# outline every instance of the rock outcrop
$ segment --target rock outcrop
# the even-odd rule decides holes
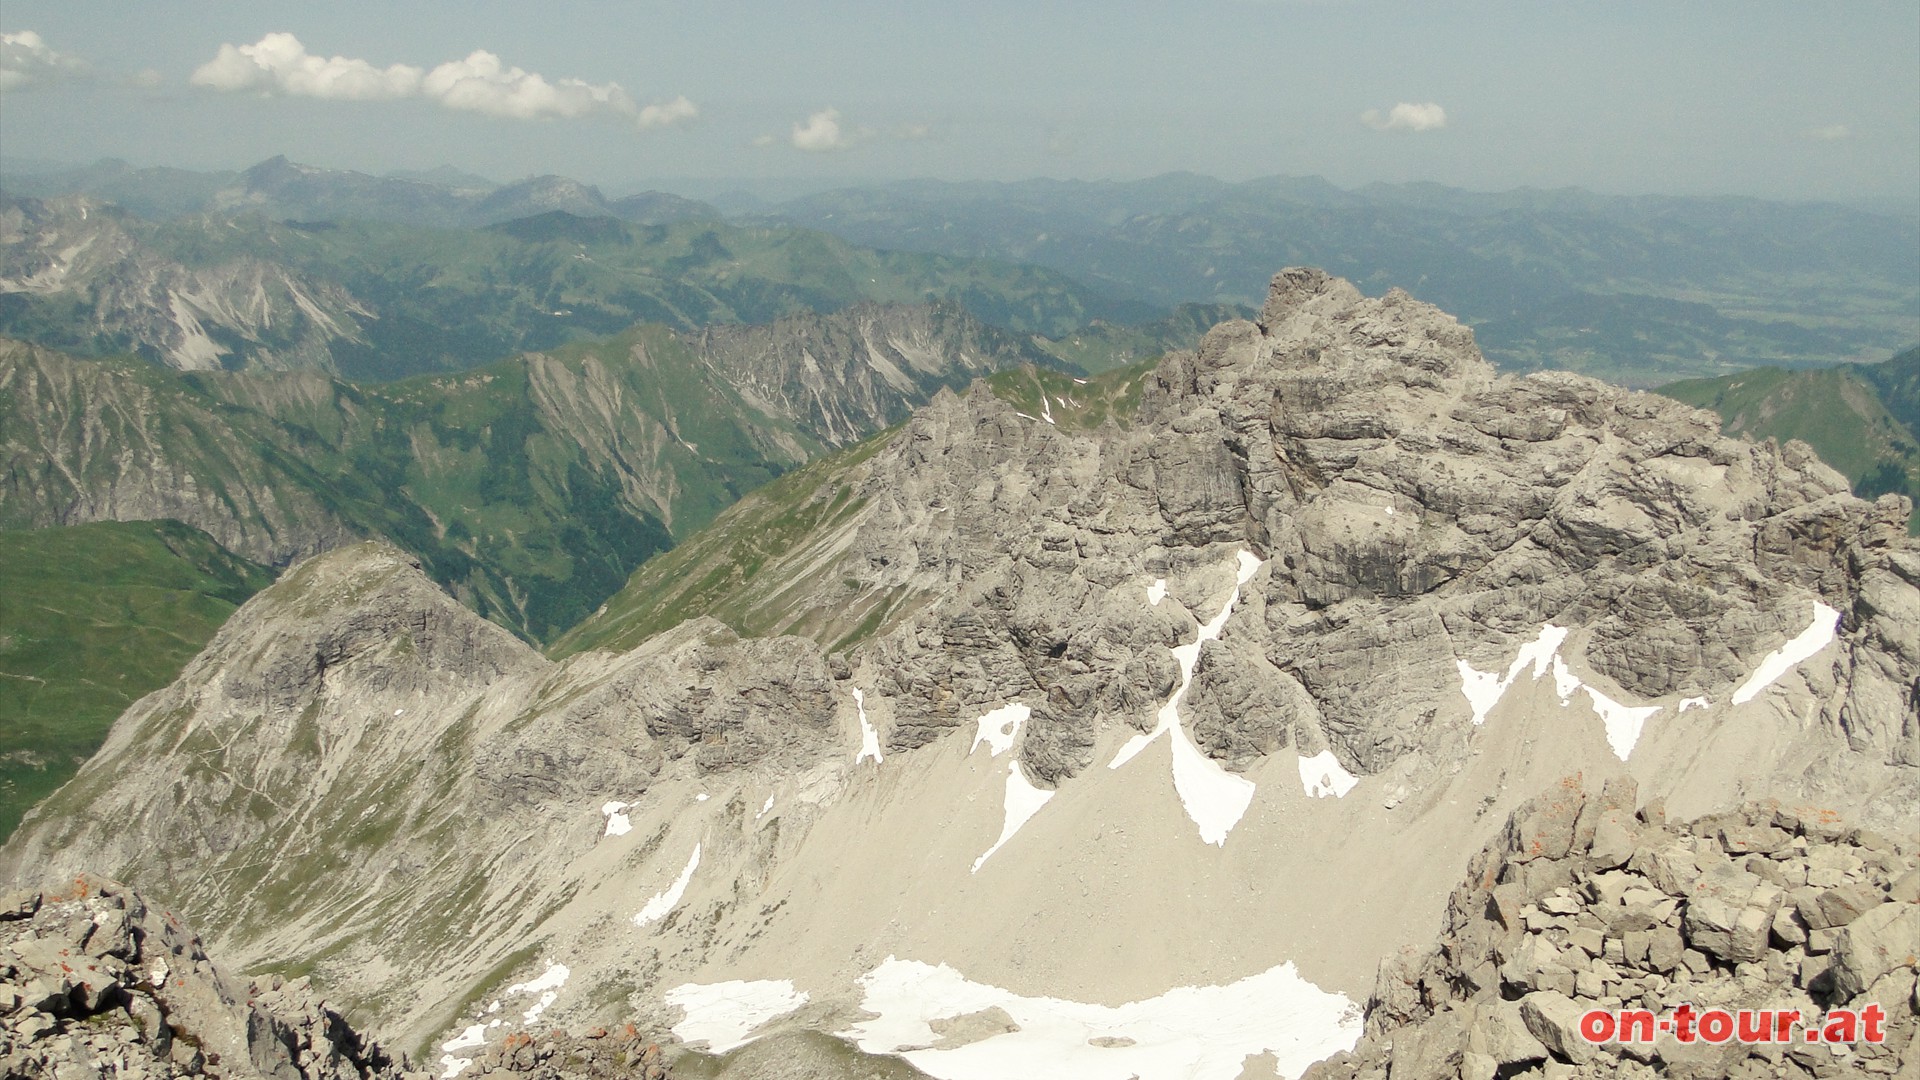
[[[0,1073],[10,1077],[47,1077],[63,1080],[198,1077],[277,1080],[428,1080],[432,1073],[416,1070],[359,1033],[303,979],[264,978],[238,983],[211,963],[198,937],[173,914],[157,909],[123,884],[82,875],[65,892],[16,891],[0,896]]]
[[[1848,825],[1821,808],[1751,805],[1684,823],[1669,823],[1657,803],[1637,810],[1631,783],[1611,783],[1593,792],[1576,777],[1515,811],[1502,835],[1470,863],[1466,882],[1454,892],[1436,948],[1383,961],[1367,1015],[1367,1033],[1355,1049],[1311,1069],[1302,1080],[1489,1080],[1494,1077],[1737,1077],[1890,1076],[1920,1061],[1920,1002],[1914,959],[1920,951],[1920,845]],[[1785,1038],[1770,1018],[1758,1043],[1649,1030],[1644,1038],[1589,1041],[1579,1023],[1588,1010],[1644,1010],[1657,1018],[1673,1017],[1684,1005],[1697,1017],[1711,1010],[1795,1011],[1803,1018]],[[1809,1044],[1802,1036],[1832,1009],[1864,1010],[1872,1004],[1884,1011],[1883,1040]]]

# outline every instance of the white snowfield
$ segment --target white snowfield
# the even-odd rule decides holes
[[[1732,695],[1732,704],[1739,705],[1751,700],[1788,671],[1816,654],[1835,639],[1840,614],[1837,610],[1819,601],[1814,601],[1811,623],[1797,636],[1764,658],[1753,674]]]
[[[1255,555],[1242,549],[1237,556],[1236,585],[1221,611],[1198,631],[1194,642],[1172,648],[1182,676],[1178,688],[1158,712],[1156,727],[1150,732],[1134,736],[1122,747],[1108,767],[1115,770],[1128,763],[1156,739],[1167,734],[1172,742],[1173,776],[1177,793],[1205,843],[1223,846],[1226,838],[1244,815],[1257,788],[1251,781],[1230,773],[1198,750],[1182,727],[1178,707],[1190,685],[1202,642],[1218,638],[1239,599],[1240,591],[1263,564]],[[1157,581],[1149,593],[1149,603],[1157,603],[1156,590],[1164,597],[1164,581]]]
[[[565,965],[548,961],[546,970],[540,977],[529,982],[510,985],[504,992],[505,997],[523,993],[538,993],[540,998],[524,1013],[524,1021],[530,1025],[557,999],[558,993],[570,976],[570,969]]]
[[[1465,660],[1457,661],[1462,691],[1473,711],[1473,722],[1479,726],[1522,672],[1530,667],[1535,680],[1550,670],[1563,707],[1577,690],[1585,690],[1597,715],[1602,719],[1609,747],[1620,761],[1627,761],[1648,720],[1661,711],[1662,705],[1631,706],[1616,701],[1582,681],[1569,670],[1558,651],[1569,633],[1568,629],[1544,623],[1537,638],[1520,649],[1504,677],[1476,670]],[[1732,694],[1731,703],[1738,706],[1749,701],[1793,668],[1814,656],[1835,639],[1840,612],[1815,600],[1810,624],[1796,637],[1766,656],[1748,679]],[[1678,702],[1676,715],[1695,708],[1706,710],[1712,703],[1705,697],[1689,697]]]
[[[631,822],[629,817],[624,811],[629,807],[630,803],[615,801],[608,801],[601,807],[601,813],[608,819],[603,836],[617,836],[627,834],[631,829]]]
[[[1661,710],[1660,706],[1628,706],[1615,701],[1580,680],[1566,665],[1559,652],[1569,633],[1569,629],[1543,623],[1537,638],[1521,647],[1504,677],[1475,670],[1466,660],[1457,661],[1463,692],[1473,710],[1473,723],[1480,725],[1522,673],[1530,669],[1535,680],[1551,673],[1562,707],[1568,706],[1575,691],[1585,690],[1597,715],[1601,718],[1609,747],[1618,759],[1626,762],[1639,739],[1646,721]]]
[[[977,733],[969,749],[970,754],[983,742],[988,744],[991,756],[998,757],[1013,747],[1020,727],[1031,717],[1031,708],[1017,701],[984,714],[977,719]]]
[[[767,1022],[793,1012],[809,1000],[808,993],[796,990],[791,980],[769,980],[747,981],[734,980],[711,984],[684,984],[667,991],[664,997],[666,1003],[681,1007],[685,1012],[684,1020],[669,1029],[685,1043],[706,1042],[709,1053],[722,1054],[753,1041],[753,1031]]]
[[[1343,798],[1359,783],[1358,779],[1346,770],[1330,750],[1324,750],[1310,758],[1302,757],[1297,764],[1304,791],[1309,798],[1329,797]]]
[[[1026,778],[1019,762],[1016,758],[1010,762],[1004,797],[1004,823],[999,837],[990,848],[973,862],[971,872],[977,873],[983,864],[1004,845],[1055,795],[1055,791],[1037,788]]]
[[[536,1021],[543,1012],[557,1000],[559,991],[572,975],[569,966],[548,960],[543,974],[531,981],[509,985],[502,993],[502,998],[491,1003],[488,1012],[497,1012],[503,999],[522,994],[538,994],[538,999],[523,1014],[524,1023],[530,1024]],[[443,1055],[438,1062],[443,1066],[442,1080],[451,1080],[473,1063],[471,1057],[456,1057],[454,1052],[479,1048],[485,1044],[487,1029],[501,1025],[501,1021],[495,1020],[487,1024],[475,1024],[466,1028],[458,1035],[442,1044]]]
[[[1285,964],[1225,986],[1175,988],[1155,998],[1113,1007],[1019,994],[966,979],[952,967],[890,958],[859,980],[865,996],[860,1008],[877,1016],[839,1033],[870,1053],[896,1053],[938,1080],[1005,1080],[1019,1076],[1057,1080],[1236,1080],[1248,1055],[1274,1053],[1282,1077],[1294,1078],[1313,1062],[1354,1045],[1363,1028],[1360,1009],[1346,996],[1318,989]],[[932,1021],[970,1016],[994,1008],[1002,1009],[1019,1029],[944,1049]]]
[[[701,845],[696,843],[689,860],[677,878],[667,890],[652,897],[633,918],[634,925],[643,927],[665,918],[679,903],[701,859]]]
[[[878,741],[877,732],[870,723],[864,709],[864,692],[856,687],[852,692],[856,707],[862,740],[862,744],[855,760],[856,765],[869,758],[879,765],[883,760]]]

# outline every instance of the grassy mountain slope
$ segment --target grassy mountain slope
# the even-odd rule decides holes
[[[1920,347],[1878,365],[1845,365],[1818,371],[1757,370],[1715,379],[1685,381],[1661,387],[1659,393],[1721,414],[1724,431],[1750,438],[1800,439],[1811,445],[1821,458],[1848,478],[1857,494],[1869,498],[1888,492],[1902,493],[1920,503],[1920,439],[1916,438],[1916,422],[1920,420]],[[1917,511],[1910,528],[1920,534],[1920,515]]]
[[[800,311],[835,312],[863,302],[954,302],[986,322],[1028,332],[1063,333],[1096,317],[1130,319],[1151,310],[1113,301],[1057,273],[1000,261],[863,249],[826,234],[784,225],[737,226],[697,220],[648,225],[554,211],[474,231],[359,222],[279,223],[257,217],[190,216],[154,223],[82,197],[0,202],[0,332],[87,355],[129,351],[182,368],[321,368],[366,381],[469,368],[506,354],[616,333],[641,320],[685,330],[716,322],[765,322]]]
[[[61,785],[98,746],[115,719],[134,700],[169,683],[239,605],[272,580],[268,570],[230,554],[203,533],[174,521],[125,523],[105,522],[54,530],[0,531],[0,838],[11,832],[29,806]]]

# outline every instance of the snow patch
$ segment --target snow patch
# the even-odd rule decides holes
[[[1130,761],[1161,735],[1172,733],[1174,783],[1189,818],[1197,825],[1204,842],[1221,845],[1248,808],[1256,785],[1242,777],[1231,775],[1197,749],[1182,729],[1178,707],[1190,685],[1202,642],[1218,638],[1238,601],[1242,589],[1263,563],[1244,549],[1237,554],[1236,585],[1219,614],[1199,628],[1194,642],[1171,648],[1181,674],[1180,683],[1165,705],[1158,710],[1156,727],[1150,732],[1136,735],[1123,746],[1108,766],[1115,770]],[[1164,597],[1164,580],[1156,583]]]
[[[1619,760],[1626,761],[1641,735],[1646,721],[1660,711],[1661,706],[1628,706],[1615,701],[1591,687],[1574,675],[1558,652],[1570,630],[1544,623],[1537,638],[1520,648],[1503,679],[1474,669],[1464,660],[1457,661],[1463,692],[1473,710],[1473,723],[1478,726],[1522,673],[1530,668],[1535,680],[1550,672],[1562,707],[1569,706],[1574,692],[1585,689],[1596,714],[1601,718],[1610,748]],[[1705,707],[1705,699],[1690,699]]]
[[[840,1033],[871,1054],[897,1053],[937,1080],[1000,1080],[1013,1076],[1044,1076],[1066,1080],[1235,1080],[1248,1055],[1269,1052],[1277,1057],[1280,1076],[1295,1078],[1312,1063],[1356,1044],[1362,1029],[1361,1010],[1344,995],[1326,992],[1300,977],[1290,962],[1225,986],[1175,988],[1156,998],[1112,1007],[1044,997],[1030,997],[966,979],[952,968],[890,958],[859,980],[865,996],[860,1007],[876,1016]],[[996,1007],[1005,1011],[1020,1028],[953,1049],[924,1049],[940,1040],[930,1022]],[[1116,1046],[1107,1040],[1133,1040]]]
[[[1473,723],[1477,726],[1483,724],[1488,714],[1523,671],[1530,666],[1536,680],[1547,673],[1570,630],[1549,623],[1543,625],[1538,636],[1520,649],[1504,678],[1477,671],[1465,660],[1456,661],[1464,694],[1473,710]],[[1555,667],[1556,687],[1564,686],[1561,680],[1563,669]],[[1563,690],[1560,696],[1565,697],[1572,691]]]
[[[1149,605],[1156,607],[1165,597],[1167,593],[1167,581],[1163,578],[1155,580],[1153,584],[1147,588],[1147,597]]]
[[[1731,700],[1734,705],[1744,704],[1793,668],[1813,656],[1834,640],[1840,615],[1837,610],[1819,601],[1814,601],[1812,621],[1799,635],[1763,659],[1750,678],[1735,691]]]
[[[443,1044],[441,1049],[447,1052],[483,1046],[485,1041],[485,1025],[476,1024],[466,1028],[461,1034]]]
[[[603,836],[615,836],[627,834],[631,829],[631,822],[629,816],[623,812],[629,807],[630,803],[615,801],[608,801],[601,807],[601,813],[608,819]]]
[[[1619,704],[1588,685],[1585,689],[1591,700],[1595,711],[1602,718],[1608,743],[1617,758],[1623,762],[1627,760],[1643,729],[1646,720],[1661,710],[1659,706],[1631,707]]]
[[[1330,750],[1324,750],[1311,758],[1303,757],[1297,762],[1303,788],[1308,797],[1315,798],[1329,797],[1344,798],[1358,783],[1358,779],[1346,770]]]
[[[1223,847],[1228,834],[1244,815],[1256,790],[1256,785],[1243,777],[1230,773],[1198,749],[1181,726],[1176,725],[1170,732],[1173,776],[1176,792],[1204,842]]]
[[[1048,397],[1044,392],[1041,393],[1042,411],[1042,419],[1047,423],[1051,425],[1056,424],[1051,412]]]
[[[1018,760],[1010,762],[1005,788],[1003,828],[999,837],[989,849],[973,862],[971,872],[976,873],[986,860],[1006,843],[1055,795],[1055,791],[1036,788],[1027,780]]]
[[[510,985],[504,993],[509,996],[522,993],[536,993],[540,995],[536,1002],[524,1014],[525,1022],[531,1024],[557,999],[558,993],[570,976],[570,969],[565,965],[548,961],[546,969],[541,976],[528,982]]]
[[[1677,712],[1682,714],[1692,708],[1707,709],[1711,703],[1707,697],[1692,697],[1684,699],[1678,704]]]
[[[762,818],[774,808],[775,797],[773,793],[769,793],[766,799],[756,817],[756,822]]]
[[[856,707],[863,743],[855,761],[856,765],[870,757],[877,764],[883,762],[876,731],[870,723],[864,710],[864,693],[856,688],[852,692]]]
[[[696,794],[695,799],[696,802],[704,802],[709,800],[710,796],[708,793],[703,792]]]
[[[1014,702],[980,716],[977,720],[977,733],[969,750],[969,754],[984,741],[989,745],[990,756],[997,757],[1011,749],[1014,744],[1019,728],[1031,715],[1031,709],[1022,703]]]
[[[791,980],[734,981],[709,984],[684,984],[667,991],[663,998],[667,1004],[681,1007],[685,1012],[684,1020],[670,1028],[686,1044],[706,1040],[708,1053],[724,1054],[753,1040],[752,1031],[768,1021],[791,1013],[809,1000],[809,994],[796,990]]]
[[[642,927],[665,918],[679,903],[700,861],[701,855],[701,845],[697,843],[687,864],[669,888],[651,898],[633,918],[634,925]]]

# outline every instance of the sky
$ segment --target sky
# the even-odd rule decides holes
[[[0,163],[82,163],[113,156],[141,165],[235,170],[279,154],[307,164],[377,173],[450,166],[500,181],[556,172],[621,192],[645,182],[727,178],[804,186],[910,178],[1013,180],[1037,177],[1127,180],[1186,170],[1231,180],[1319,174],[1342,186],[1424,180],[1479,190],[1576,186],[1607,193],[1734,194],[1775,198],[1920,200],[1920,1],[1615,3],[1230,0],[1059,2],[1044,0],[771,3],[373,2],[7,0],[0,10]]]

